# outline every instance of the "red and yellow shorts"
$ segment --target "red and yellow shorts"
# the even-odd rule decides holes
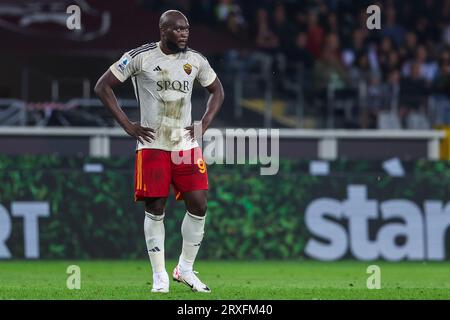
[[[157,149],[142,149],[137,151],[135,163],[135,201],[140,201],[150,197],[167,197],[170,192],[170,185],[173,184],[176,200],[182,200],[182,193],[197,190],[208,190],[208,179],[206,165],[200,148],[198,147],[189,150],[179,151],[168,151]]]

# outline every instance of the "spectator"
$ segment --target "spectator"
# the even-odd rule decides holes
[[[401,76],[399,69],[395,68],[388,71],[386,75],[387,81],[384,86],[384,95],[385,103],[384,101],[385,108],[389,109],[393,113],[397,113],[399,109],[400,87]]]
[[[368,76],[367,87],[367,102],[366,107],[367,105],[366,115],[368,123],[367,122],[367,127],[372,128],[376,128],[377,124],[377,118],[379,113],[385,106],[384,93],[385,95],[384,88],[380,76],[371,72]]]
[[[363,29],[357,29],[353,31],[352,37],[352,41],[351,45],[344,50],[342,56],[343,62],[345,66],[350,67],[355,61],[357,57],[358,57],[366,51],[365,49],[365,45],[366,31]]]
[[[413,59],[415,54],[416,49],[418,44],[417,41],[417,37],[415,33],[411,31],[408,31],[405,36],[404,47],[403,45],[400,49],[400,54],[402,59],[407,60]]]
[[[394,45],[392,39],[388,37],[383,37],[381,43],[380,47],[377,54],[378,58],[378,64],[381,69],[381,70],[385,70],[387,67],[388,62],[390,53],[394,51]]]
[[[394,41],[397,46],[399,46],[402,44],[404,35],[404,27],[397,23],[396,12],[395,8],[392,6],[390,6],[386,8],[385,12],[386,16],[386,20],[381,31],[381,33],[383,37],[390,37]]]
[[[293,39],[292,35],[294,34],[295,30],[287,18],[285,6],[281,3],[276,5],[274,12],[274,30],[280,42],[280,47],[284,52],[291,44]]]
[[[421,66],[419,62],[414,62],[411,64],[410,75],[403,78],[400,83],[400,108],[399,113],[402,125],[406,128],[406,120],[412,111],[417,112],[425,113],[426,101],[426,96],[428,92],[427,84],[421,75]]]
[[[233,11],[228,14],[228,15],[226,23],[226,29],[236,40],[240,41],[244,41],[248,38],[246,22],[242,16],[239,11]]]
[[[235,9],[235,5],[234,5],[232,0],[219,0],[219,2],[216,7],[215,9],[215,13],[217,20],[221,23],[225,23],[223,22],[227,21],[228,17]]]
[[[315,65],[314,76],[317,89],[322,90],[326,89],[331,84],[335,89],[342,89],[346,87],[348,83],[347,75],[343,66],[340,60],[339,49],[339,41],[337,36],[334,32],[326,36],[327,37],[324,43],[324,47],[320,58]]]
[[[288,62],[288,67],[294,67],[294,65],[300,64],[309,71],[313,69],[314,63],[314,58],[311,54],[307,49],[307,36],[306,32],[301,31],[296,34],[294,45],[288,47],[286,51]]]
[[[308,37],[307,44],[307,49],[316,59],[320,57],[320,51],[323,44],[324,38],[324,31],[322,27],[318,23],[318,16],[316,12],[310,10],[307,17],[307,33]]]
[[[390,70],[396,70],[400,69],[400,60],[397,51],[393,50],[389,51],[391,52],[388,52],[386,64],[384,66],[383,73],[384,75],[388,75]]]
[[[332,12],[327,15],[327,33],[338,32],[339,32],[340,28],[339,27],[337,14],[333,12]]]
[[[417,65],[419,69],[420,78],[425,80],[428,84],[434,79],[437,71],[437,64],[433,61],[428,61],[427,56],[427,51],[424,45],[420,45],[416,50],[416,52],[414,60],[409,61],[404,64],[402,70],[402,75],[406,77],[410,76],[412,71],[412,66]]]
[[[367,54],[366,52],[362,52],[357,57],[355,65],[350,68],[348,72],[349,80],[353,87],[357,87],[361,82],[367,83],[370,77],[371,71]]]
[[[277,52],[279,48],[279,39],[270,24],[267,10],[264,8],[259,8],[256,15],[255,38],[256,49],[260,51],[265,53],[272,54]]]
[[[433,125],[450,125],[450,56],[449,51],[445,51],[441,56],[439,62],[439,69],[435,78],[433,82],[432,89],[432,108],[431,112],[433,117]]]

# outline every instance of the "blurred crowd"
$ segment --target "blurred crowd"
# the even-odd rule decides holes
[[[365,127],[379,127],[379,114],[386,111],[396,115],[401,127],[420,127],[420,124],[411,122],[411,115],[426,115],[426,126],[450,124],[450,0],[389,0],[381,1],[321,0],[297,1],[293,0],[275,1],[215,0],[175,1],[168,0],[158,2],[159,9],[178,8],[200,23],[211,24],[233,36],[238,43],[245,44],[238,50],[231,50],[225,54],[231,72],[245,72],[257,68],[262,75],[279,75],[283,80],[278,83],[294,82],[300,72],[303,77],[303,83],[308,87],[312,97],[325,97],[330,87],[337,92],[353,92],[360,97],[362,89],[365,98],[363,102],[367,117],[357,125]],[[381,30],[368,30],[366,23],[369,14],[365,10],[374,3],[381,8]]]

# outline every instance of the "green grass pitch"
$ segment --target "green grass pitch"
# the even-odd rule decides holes
[[[143,299],[147,300],[160,299],[186,300],[193,299],[260,299],[271,300],[296,299],[450,299],[450,263],[426,262],[402,262],[398,263],[342,261],[337,262],[297,261],[260,261],[256,262],[230,261],[197,261],[195,268],[199,273],[199,278],[211,287],[212,293],[208,294],[191,292],[189,288],[181,284],[171,281],[170,292],[166,294],[151,294],[151,273],[148,261],[107,261],[0,261],[0,299]],[[69,265],[78,265],[81,270],[81,290],[69,290],[66,285],[67,277],[66,270]],[[381,269],[381,289],[368,289],[366,285],[369,275],[366,271],[368,266],[377,264]],[[170,273],[176,261],[167,261],[167,268]]]

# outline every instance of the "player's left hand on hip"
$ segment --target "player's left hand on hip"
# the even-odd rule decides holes
[[[198,123],[197,121],[193,124],[184,128],[184,129],[188,131],[187,135],[192,139],[190,140],[194,140],[202,137],[204,132],[202,125],[203,124],[199,121]]]

